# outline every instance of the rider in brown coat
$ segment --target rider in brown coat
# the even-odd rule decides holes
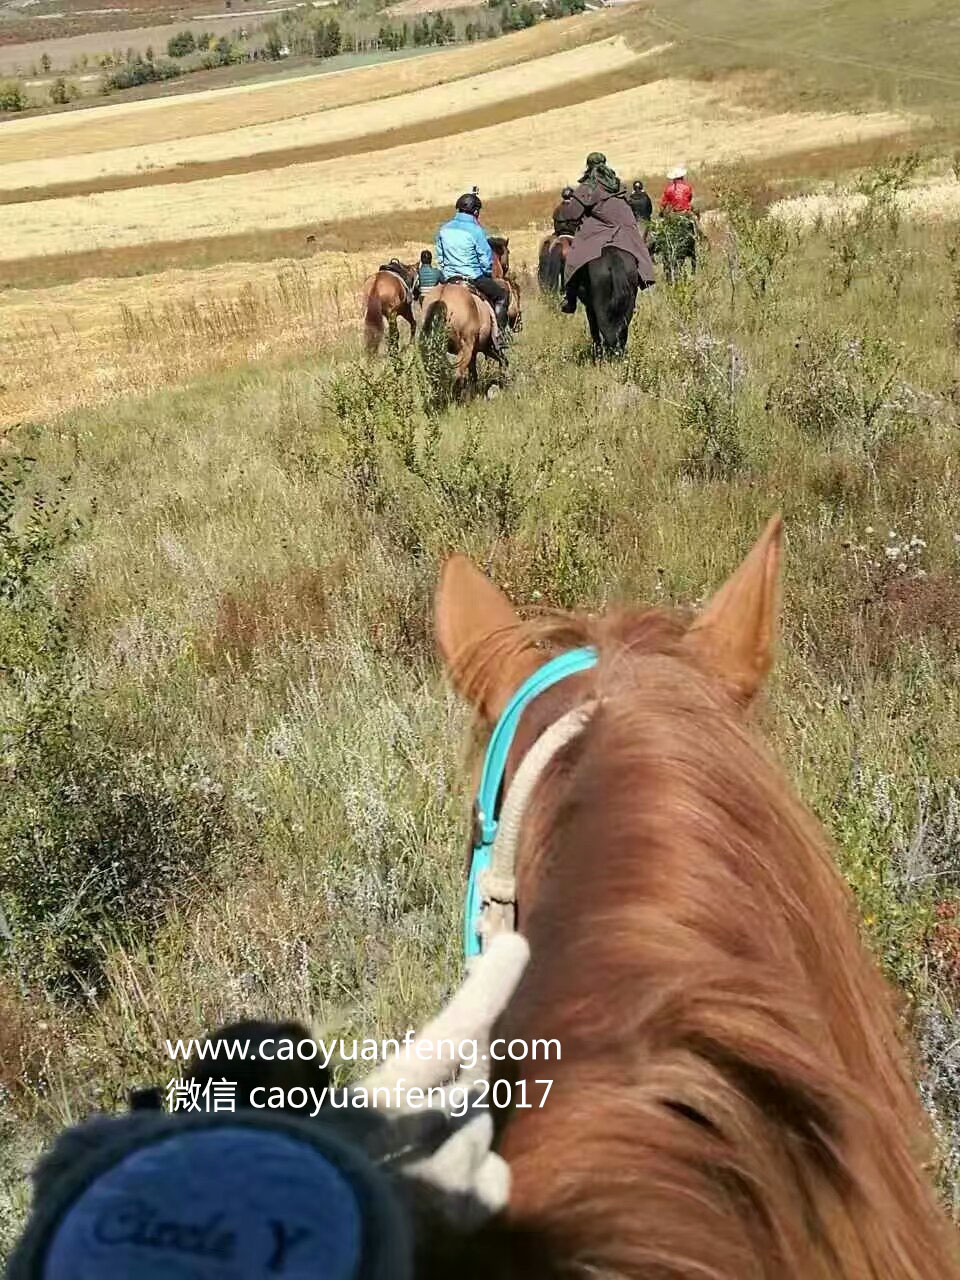
[[[565,297],[561,304],[561,311],[573,314],[577,305],[577,287],[574,278],[579,269],[599,257],[607,246],[613,246],[629,253],[636,259],[642,287],[654,282],[652,261],[621,183],[614,171],[608,167],[605,156],[601,153],[592,153],[587,157],[586,170],[570,201],[580,212],[579,226],[565,263]]]

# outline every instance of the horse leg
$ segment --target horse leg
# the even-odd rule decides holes
[[[594,354],[596,359],[602,358],[603,352],[603,341],[594,304],[589,293],[581,293],[581,299],[586,311],[589,329],[594,349]]]
[[[369,356],[375,355],[379,348],[383,333],[383,309],[379,298],[374,290],[367,299],[364,323],[365,333],[365,345],[366,351]]]
[[[413,343],[415,339],[417,328],[416,321],[411,303],[406,303],[399,309],[399,313],[409,325],[410,329],[410,342]]]
[[[476,359],[477,349],[475,341],[461,338],[461,344],[456,352],[457,356],[456,369],[454,379],[454,393],[458,400],[464,400],[470,381],[476,383],[477,377]]]

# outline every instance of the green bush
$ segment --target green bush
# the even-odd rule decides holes
[[[888,428],[891,411],[888,399],[898,374],[898,360],[893,349],[882,340],[851,335],[831,329],[808,329],[795,343],[789,368],[778,394],[780,408],[795,427],[809,436],[826,440],[845,434],[867,446],[882,440]]]
[[[177,33],[168,40],[167,47],[167,53],[170,58],[182,58],[194,52],[197,47],[197,42],[192,31],[187,29]]]
[[[181,68],[173,61],[157,60],[150,62],[136,56],[133,60],[121,66],[104,78],[101,84],[102,93],[108,94],[113,91],[127,89],[149,83],[158,82],[178,77],[182,74]]]
[[[58,77],[54,82],[49,91],[51,102],[55,105],[65,105],[76,98],[77,94],[76,86],[66,80],[62,77]]]
[[[22,84],[18,81],[6,80],[8,81],[0,81],[0,112],[21,112],[28,108],[29,102]]]
[[[51,675],[34,693],[19,726],[6,734],[6,792],[0,827],[0,901],[12,938],[12,961],[24,980],[65,995],[96,985],[104,946],[109,940],[143,938],[160,919],[165,905],[192,889],[209,873],[216,852],[233,837],[224,790],[197,764],[172,765],[148,754],[132,754],[80,720],[77,694],[64,673]]]

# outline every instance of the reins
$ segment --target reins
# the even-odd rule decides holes
[[[507,794],[503,796],[505,769],[522,713],[537,696],[567,677],[595,667],[597,660],[596,650],[583,647],[560,655],[540,667],[515,693],[495,726],[488,745],[474,808],[474,843],[467,889],[464,926],[464,952],[468,964],[488,948],[493,936],[516,929],[516,888],[515,863],[521,825],[534,788],[552,759],[584,729],[597,705],[594,699],[565,713],[540,736],[521,761]]]

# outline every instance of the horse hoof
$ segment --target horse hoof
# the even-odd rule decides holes
[[[494,384],[487,388],[487,390],[484,397],[488,400],[496,399],[501,393],[501,389],[498,385]]]

